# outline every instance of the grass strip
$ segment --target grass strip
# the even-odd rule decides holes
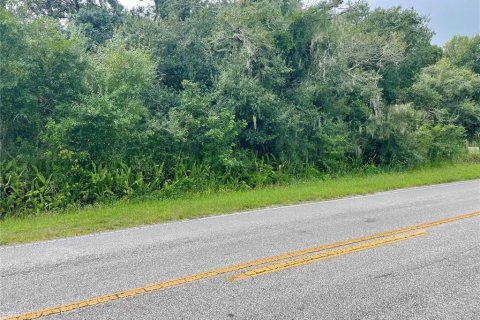
[[[480,163],[465,163],[426,168],[420,168],[408,171],[347,176],[325,180],[317,180],[301,181],[283,186],[274,186],[245,191],[228,191],[213,193],[208,193],[176,199],[168,199],[148,200],[132,202],[122,201],[113,204],[56,213],[47,213],[42,215],[17,218],[8,218],[0,222],[0,245],[22,243],[87,234],[102,231],[119,229],[148,224],[160,223],[175,220],[186,219],[271,206],[285,205],[305,201],[322,200],[408,187],[480,178]]]

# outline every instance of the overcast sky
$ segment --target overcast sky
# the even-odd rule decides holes
[[[471,36],[480,33],[480,0],[367,0],[371,7],[374,8],[379,6],[384,7],[400,6],[404,8],[409,8],[413,7],[415,10],[423,15],[427,15],[430,19],[429,27],[436,33],[432,40],[433,44],[442,45],[454,35],[467,35]],[[140,4],[153,4],[153,0],[119,0],[125,7],[130,8]]]

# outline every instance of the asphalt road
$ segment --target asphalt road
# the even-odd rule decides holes
[[[480,215],[443,220],[465,214],[480,211],[480,180],[470,181],[399,190],[343,199],[275,208],[137,228],[58,240],[0,248],[1,296],[0,316],[6,317],[80,301],[91,301],[95,297],[109,295],[93,306],[77,308],[41,319],[382,319],[480,319]],[[318,248],[299,252],[295,251],[407,227],[416,227],[363,239],[330,249]],[[184,280],[170,282],[161,289],[137,294],[127,290],[179,278]],[[238,264],[291,252],[289,256],[273,259],[244,268]],[[188,276],[211,270],[218,270],[196,278]],[[121,292],[130,292],[129,297],[119,298]],[[234,266],[232,273],[220,268]],[[443,221],[437,224],[424,225],[433,221]]]

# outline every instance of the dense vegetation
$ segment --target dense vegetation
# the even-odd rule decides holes
[[[114,0],[0,0],[0,99],[0,216],[8,216],[32,213],[144,194],[167,197],[185,193],[226,188],[245,189],[300,177],[388,167],[409,167],[425,163],[452,160],[464,151],[466,143],[477,144],[480,139],[480,37],[455,37],[442,48],[430,44],[432,33],[427,26],[427,20],[410,9],[371,9],[363,2],[344,4],[340,1],[321,2],[305,8],[298,0],[232,0],[228,1],[182,0],[156,0],[154,7],[142,7],[128,12]]]

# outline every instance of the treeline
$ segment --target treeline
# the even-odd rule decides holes
[[[454,159],[465,150],[465,144],[480,141],[480,37],[454,37],[442,49],[430,43],[433,32],[427,27],[427,19],[411,9],[370,9],[365,2],[345,4],[340,1],[321,2],[307,7],[297,0],[232,0],[228,1],[182,0],[156,0],[154,6],[127,11],[115,0],[0,0],[0,100],[0,216],[34,213],[135,195],[173,196],[185,193],[226,188],[249,188],[300,177],[385,167],[408,167],[420,164]]]

